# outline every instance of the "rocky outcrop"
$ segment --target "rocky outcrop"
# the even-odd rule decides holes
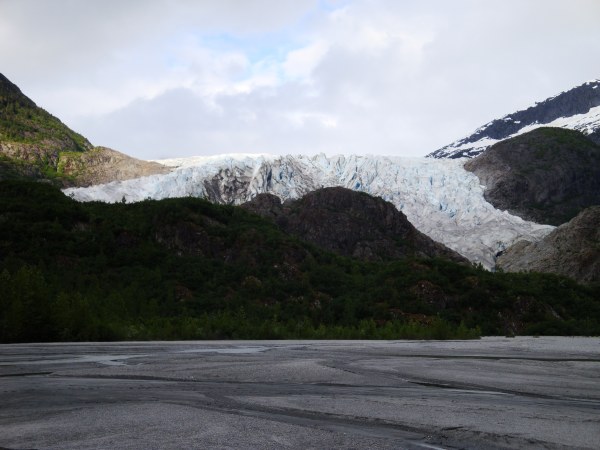
[[[551,127],[560,127],[579,131],[586,135],[593,141],[600,144],[600,80],[593,80],[540,102],[529,108],[521,110],[490,122],[477,129],[474,133],[437,150],[426,156],[436,158],[449,158],[474,157],[482,153],[495,143],[544,126]]]
[[[272,219],[284,231],[327,250],[343,255],[371,261],[388,260],[410,256],[425,257],[442,257],[458,262],[469,262],[465,258],[441,244],[434,241],[414,228],[403,213],[397,210],[394,205],[382,199],[344,188],[334,187],[316,190],[295,201],[288,201],[282,204],[279,198],[271,194],[261,194],[241,206],[247,210]]]
[[[577,131],[554,128],[540,128],[523,135],[495,144],[483,154],[469,161],[464,165],[465,169],[474,173],[485,187],[484,198],[497,208],[508,211],[525,219],[546,224],[559,225],[571,219],[584,208],[600,203],[600,147]]]
[[[520,241],[505,251],[497,260],[497,267],[508,272],[515,272],[528,271],[553,273],[568,276],[580,282],[595,282],[600,281],[600,206],[594,206],[584,210],[569,222],[560,226],[539,242]]]
[[[87,186],[142,177],[151,175],[168,173],[171,169],[158,163],[140,160],[111,149],[104,147],[97,147],[84,153],[65,153],[60,155],[58,166],[58,172],[75,178],[75,184],[79,186]]]

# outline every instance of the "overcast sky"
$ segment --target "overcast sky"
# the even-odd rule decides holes
[[[225,153],[346,153],[421,156],[470,133],[482,124],[600,76],[600,0],[177,0],[0,0],[0,72],[17,84],[27,96],[98,145],[104,145],[144,159]]]

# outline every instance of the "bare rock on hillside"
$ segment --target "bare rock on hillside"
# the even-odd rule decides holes
[[[167,173],[172,169],[161,164],[137,159],[105,147],[97,147],[84,153],[61,153],[58,164],[59,172],[74,177],[78,186],[86,186],[130,179],[157,174]]]
[[[584,210],[573,219],[557,228],[543,239],[534,243],[526,241],[517,242],[497,258],[497,267],[508,272],[532,271],[553,273],[568,276],[580,282],[595,282],[600,281],[600,206],[594,206]]]

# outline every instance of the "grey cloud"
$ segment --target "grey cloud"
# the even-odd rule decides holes
[[[293,126],[287,118],[290,105],[269,89],[262,89],[246,95],[223,95],[209,102],[188,89],[176,89],[165,93],[151,100],[139,100],[116,112],[105,116],[89,117],[75,124],[75,128],[88,130],[89,137],[96,143],[105,136],[111,136],[108,140],[101,140],[103,144],[139,157],[153,159],[177,156],[240,152],[295,153],[302,152],[312,153],[326,150],[322,137],[327,133],[322,125],[309,119],[300,127]]]
[[[252,33],[266,33],[283,29],[315,6],[317,0],[259,0],[247,1],[225,0],[216,1],[208,0],[92,0],[88,1],[72,0],[3,0],[0,4],[0,30],[5,29],[8,36],[0,41],[0,57],[6,72],[35,88],[43,74],[55,83],[71,83],[82,77],[88,77],[93,82],[100,80],[106,66],[122,63],[124,59],[134,58],[137,53],[150,52],[176,33],[200,29],[204,33],[230,33],[242,35]]]

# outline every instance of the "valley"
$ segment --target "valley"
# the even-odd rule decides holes
[[[237,154],[141,161],[105,147],[96,147],[25,96],[18,87],[2,75],[0,83],[0,275],[4,291],[0,309],[0,341],[9,342],[65,340],[347,338],[476,338],[482,335],[597,335],[600,328],[598,227],[595,206],[599,201],[598,162],[600,147],[595,141],[598,82],[585,83],[528,109],[481,127],[476,135],[488,134],[498,141],[475,159],[457,158],[458,152],[439,158],[410,158],[370,155],[259,155]]]

